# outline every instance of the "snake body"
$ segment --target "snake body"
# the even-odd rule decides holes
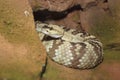
[[[65,27],[56,25],[43,23],[37,22],[36,23],[36,31],[38,32],[39,36],[43,43],[43,44],[46,48],[47,53],[48,55],[53,61],[58,63],[67,67],[78,69],[88,69],[96,67],[96,66],[102,62],[103,58],[103,53],[102,44],[95,36],[91,35],[84,34],[81,32],[77,31],[74,29],[66,29]]]

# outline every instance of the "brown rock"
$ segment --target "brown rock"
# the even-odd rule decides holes
[[[5,1],[0,1],[0,80],[37,80],[35,79],[39,78],[39,74],[42,70],[42,66],[45,62],[46,57],[45,50],[40,42],[40,41],[35,30],[34,22],[31,8],[28,4],[28,1],[26,0],[20,0],[22,1],[14,0],[11,1],[7,0],[3,0]]]
[[[88,6],[93,6],[97,4],[97,0],[29,0],[30,3],[34,11],[35,10],[41,10],[48,9],[50,11],[58,11],[59,12],[64,11],[76,5],[79,5],[83,8],[90,7]]]
[[[59,2],[62,0],[57,0],[52,2],[52,6],[51,9],[49,8],[48,3],[49,2],[43,3],[45,0],[44,1],[40,0],[31,0],[31,4],[34,12],[37,9],[43,11],[39,8],[42,7],[43,9],[47,9],[49,10],[48,13],[53,11],[57,12],[56,16],[55,17],[59,16],[58,13],[61,14],[60,11],[67,12],[67,13],[65,16],[58,20],[51,18],[46,19],[45,21],[55,24],[63,25],[67,27],[73,28],[82,26],[83,29],[89,33],[94,35],[97,36],[98,39],[100,39],[104,46],[105,59],[101,65],[93,69],[89,70],[77,70],[65,67],[57,64],[50,60],[48,60],[47,71],[44,76],[45,79],[54,80],[100,80],[112,80],[119,79],[117,75],[115,75],[120,73],[117,71],[120,65],[119,62],[119,57],[120,49],[119,45],[120,37],[120,21],[119,23],[120,11],[119,0],[113,1],[115,0],[74,0],[74,2],[67,3],[66,5],[62,6],[60,5],[63,5]],[[116,66],[112,66],[112,70],[111,72],[110,65],[115,63],[118,64],[116,69]],[[80,5],[79,7],[81,8],[77,9],[76,9],[75,5]],[[50,4],[52,0],[49,0]],[[65,2],[67,0],[63,1]],[[79,21],[80,25],[78,23]],[[37,3],[35,2],[38,1]],[[105,65],[108,64],[107,66]],[[33,4],[34,2],[34,6]],[[38,15],[37,17],[39,17]],[[42,3],[44,4],[41,4]],[[45,4],[47,5],[44,5]]]
[[[120,1],[118,0],[113,1],[115,0],[109,0],[108,4],[109,6],[109,8],[111,12],[114,17],[120,17],[120,9],[119,5]]]
[[[72,6],[73,6],[75,0],[29,0],[30,3],[34,11],[35,9],[36,11],[36,8],[40,10],[45,9],[47,9],[51,11],[63,11],[71,7]]]

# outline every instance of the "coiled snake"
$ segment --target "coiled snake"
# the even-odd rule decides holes
[[[37,31],[39,35],[41,40],[42,40],[43,44],[46,48],[47,53],[48,55],[53,61],[58,63],[67,67],[81,69],[88,69],[93,68],[102,62],[103,58],[103,54],[102,43],[98,40],[97,40],[95,36],[86,34],[84,34],[81,32],[77,31],[74,29],[66,29],[65,27],[51,24],[41,23],[37,21],[36,24],[36,31]]]

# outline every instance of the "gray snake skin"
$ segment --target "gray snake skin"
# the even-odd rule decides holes
[[[46,51],[48,55],[53,61],[58,63],[59,64],[63,65],[67,67],[78,69],[90,69],[95,67],[103,61],[103,53],[102,44],[95,36],[91,35],[84,34],[81,32],[77,31],[74,29],[66,29],[65,27],[51,24],[41,23],[37,21],[36,24],[36,30],[38,33],[40,38],[43,43],[43,44],[46,48]]]

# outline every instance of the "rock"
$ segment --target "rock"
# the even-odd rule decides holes
[[[29,0],[30,4],[31,4],[32,8],[34,11],[39,10],[45,10],[46,9],[50,11],[55,11],[59,12],[64,11],[68,9],[69,9],[74,6],[78,5],[82,6],[80,7],[84,9],[86,8],[97,5],[97,2],[102,0]],[[103,2],[104,0],[101,1]]]
[[[118,0],[113,1],[115,0],[109,0],[108,2],[109,8],[114,17],[117,16],[115,17],[120,17],[120,10],[119,3],[120,1]]]
[[[33,9],[34,10],[39,9],[40,10],[47,9],[51,11],[60,11],[58,12],[63,11],[71,7],[72,5],[73,7],[74,1],[75,0],[29,0],[30,3]]]
[[[39,74],[42,70],[42,65],[44,65],[46,58],[45,50],[42,45],[38,37],[36,31],[35,33],[34,22],[31,8],[29,5],[27,0],[20,0],[22,1],[14,0],[11,1],[7,0],[3,0],[5,1],[0,1],[0,79],[3,80],[35,80],[40,78]]]
[[[96,80],[100,80],[98,79],[105,80],[114,80],[118,79],[119,80],[119,78],[116,78],[116,74],[120,74],[115,70],[116,68],[115,66],[112,67],[112,71],[109,66],[112,64],[116,63],[117,64],[117,70],[120,66],[119,61],[120,61],[119,56],[120,58],[119,52],[120,54],[120,46],[119,48],[120,40],[120,21],[119,19],[120,15],[120,11],[119,0],[75,0],[72,2],[73,0],[69,0],[70,2],[66,4],[66,0],[63,1],[63,4],[61,4],[60,0],[29,0],[31,5],[32,5],[33,12],[45,11],[46,8],[47,14],[53,12],[57,12],[57,14],[49,14],[49,17],[48,15],[46,19],[45,17],[39,15],[34,17],[40,17],[44,18],[44,22],[51,23],[51,22],[55,24],[61,25],[72,28],[78,27],[82,27],[85,31],[96,36],[103,44],[104,49],[104,53],[105,59],[101,65],[93,69],[89,70],[77,70],[69,68],[64,67],[55,63],[52,61],[48,59],[47,71],[44,76],[45,79],[54,80]],[[59,15],[62,15],[61,12],[65,12],[65,15],[60,18]],[[49,6],[48,3],[52,3],[52,7]],[[55,17],[54,18],[52,17],[49,18],[51,15]],[[59,16],[59,19],[55,19],[58,18]],[[75,6],[78,5],[77,7]],[[41,19],[36,19],[39,20]],[[79,5],[79,9],[78,7]],[[106,65],[107,63],[107,67]]]

